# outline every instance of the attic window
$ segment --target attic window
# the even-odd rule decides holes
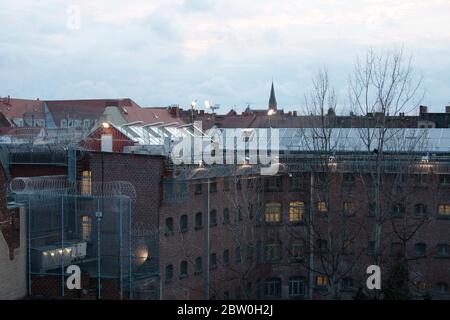
[[[122,107],[123,113],[128,114],[128,110],[124,107]]]
[[[159,118],[158,115],[154,114],[154,116],[157,120]]]

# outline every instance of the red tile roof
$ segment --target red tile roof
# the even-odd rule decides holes
[[[4,114],[9,120],[16,118],[23,118],[24,113],[34,113],[37,117],[42,118],[44,113],[44,105],[43,101],[37,100],[18,99],[12,98],[0,98],[0,112]]]

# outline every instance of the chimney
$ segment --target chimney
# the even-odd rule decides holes
[[[297,111],[293,111],[293,116],[297,116]]]
[[[450,113],[450,106],[447,106],[445,107],[446,113]]]
[[[426,106],[421,105],[419,108],[420,109],[419,113],[422,114],[426,114],[428,111],[428,107]]]

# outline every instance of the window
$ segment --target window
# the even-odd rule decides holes
[[[195,184],[195,194],[202,194],[203,190],[201,189],[203,188],[202,183],[198,182],[196,183]]]
[[[239,262],[237,263],[241,262],[241,248],[239,245],[237,248],[236,246],[235,253],[235,258],[236,262]]]
[[[186,232],[188,229],[188,216],[186,215],[182,215],[180,218],[180,228],[181,232]]]
[[[90,216],[82,216],[81,219],[81,236],[82,240],[87,241],[91,241],[92,220]]]
[[[202,259],[201,257],[197,257],[195,260],[195,273],[201,273],[202,271],[202,267],[203,267],[202,263]]]
[[[217,191],[217,183],[216,179],[210,179],[210,193],[216,193]]]
[[[180,264],[180,278],[184,278],[188,276],[188,265],[187,261],[182,261]]]
[[[92,191],[92,176],[91,171],[88,171],[86,170],[82,172],[82,182],[81,180],[82,195],[91,195]]]
[[[320,201],[318,202],[317,203],[317,209],[319,213],[327,213],[328,211],[328,207],[326,202],[324,201]]]
[[[317,276],[316,277],[316,282],[315,282],[317,287],[322,288],[327,286],[328,284],[328,280],[327,276],[323,275],[319,275]]]
[[[264,179],[264,190],[267,192],[276,192],[281,191],[282,179],[282,177],[280,176],[273,176]]]
[[[230,222],[230,217],[229,210],[228,208],[224,208],[223,213],[223,224],[229,224]]]
[[[328,249],[328,241],[324,239],[317,239],[315,243],[316,245],[316,250],[319,252],[326,252]]]
[[[305,210],[304,203],[299,201],[294,201],[296,202],[290,202],[289,205],[289,221],[292,223],[297,223],[302,222],[304,218]]]
[[[346,183],[351,183],[355,182],[355,175],[351,173],[344,173],[343,176],[343,182]]]
[[[90,126],[90,120],[89,119],[85,119],[84,122],[84,126],[85,128],[89,128]]]
[[[223,252],[223,264],[224,266],[228,266],[229,264],[229,250],[227,249],[226,248]]]
[[[62,127],[60,128],[66,128],[67,126],[67,120],[66,119],[62,119],[61,122],[60,126]]]
[[[210,216],[210,222],[209,220],[210,226],[216,226],[217,224],[217,212],[214,208],[212,211],[211,209]]]
[[[289,181],[290,185],[289,186],[290,191],[299,191],[301,188],[302,179],[302,175],[298,174],[294,174],[290,177]]]
[[[265,208],[265,221],[271,223],[279,223],[281,220],[281,203],[272,202],[270,203],[266,203]]]
[[[249,204],[248,207],[248,219],[251,220],[253,219],[253,204]]]
[[[240,207],[239,206],[236,210],[235,221],[237,222],[242,221],[242,211]]]
[[[253,189],[254,185],[254,179],[250,178],[247,180],[247,189],[249,190]]]
[[[449,291],[448,286],[448,284],[444,282],[440,282],[436,284],[436,290],[439,295],[443,295],[444,296],[448,295]]]
[[[230,183],[229,179],[225,178],[223,180],[223,191],[229,191],[230,189]]]
[[[173,265],[171,264],[167,265],[166,264],[165,271],[165,277],[166,281],[170,281],[173,277]]]
[[[253,259],[254,251],[254,247],[253,243],[250,242],[247,246],[247,260],[251,260]]]
[[[440,257],[449,257],[450,255],[450,246],[447,244],[438,244],[437,247],[437,256]]]
[[[442,217],[450,217],[450,204],[439,204],[438,209],[438,215]]]
[[[343,211],[345,216],[353,216],[355,213],[356,206],[354,202],[350,201],[344,201],[343,206]]]
[[[265,254],[267,263],[268,262],[277,262],[281,260],[281,246],[280,242],[276,241],[274,242],[273,242],[266,244],[265,249],[266,253]]]
[[[167,217],[165,221],[165,235],[167,236],[171,234],[173,234],[174,230],[173,222],[173,218],[171,217]]]
[[[303,296],[305,292],[304,285],[304,278],[300,277],[292,277],[290,278],[289,279],[289,296],[294,298]]]
[[[195,229],[201,229],[202,227],[202,214],[201,212],[197,212],[195,216]]]
[[[446,174],[442,174],[444,175],[439,175],[439,184],[447,185],[450,184],[450,175]]]
[[[289,250],[290,258],[290,259],[298,261],[303,259],[304,257],[304,243],[302,242],[295,242],[297,243],[292,243],[290,246],[290,252]]]
[[[395,217],[400,217],[404,216],[405,212],[405,208],[404,205],[400,204],[394,204],[392,208],[392,215]]]
[[[422,185],[427,183],[428,182],[427,177],[427,175],[423,174],[415,174],[414,177],[414,184],[417,185]]]
[[[265,281],[264,291],[265,297],[270,298],[280,298],[281,296],[281,279],[279,278],[270,278]]]
[[[211,271],[212,269],[216,269],[217,267],[217,257],[216,253],[211,253],[210,258],[210,267]]]
[[[342,290],[347,291],[353,290],[354,284],[354,282],[352,278],[350,277],[346,277],[342,279]]]
[[[237,178],[236,179],[236,188],[238,191],[242,190],[242,184],[241,179]]]
[[[427,213],[427,209],[425,205],[420,203],[418,204],[416,204],[414,209],[415,211],[415,215],[417,218],[421,218],[425,217]]]

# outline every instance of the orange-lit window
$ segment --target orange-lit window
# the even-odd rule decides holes
[[[438,207],[438,214],[441,216],[450,216],[450,204],[440,204]]]
[[[326,202],[324,201],[320,201],[318,202],[317,203],[317,208],[320,213],[324,213],[328,212],[328,207]]]
[[[321,287],[327,286],[328,282],[328,278],[326,276],[322,275],[318,275],[316,278],[316,286]]]
[[[92,221],[91,217],[87,216],[82,216],[81,219],[81,236],[82,240],[89,241],[91,237]]]
[[[91,171],[87,171],[87,170],[82,172],[82,195],[91,195],[92,191],[92,186]]]
[[[265,206],[265,221],[268,222],[280,222],[281,220],[281,205],[280,203],[272,202],[271,203],[267,203]]]
[[[289,221],[292,222],[299,222],[303,221],[304,217],[305,210],[304,203],[299,201],[294,201],[296,202],[290,202],[289,207]]]

